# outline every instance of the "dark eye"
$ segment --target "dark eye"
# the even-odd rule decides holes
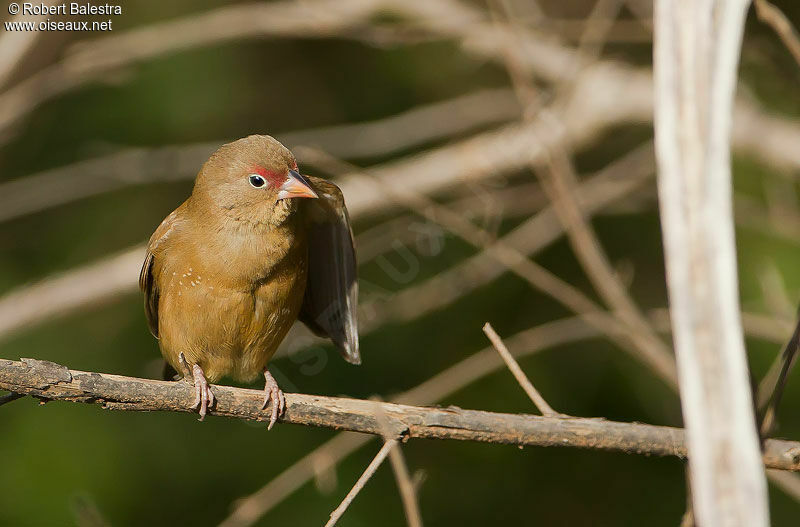
[[[252,186],[256,188],[260,188],[264,186],[266,182],[262,176],[255,174],[251,174],[249,177],[249,181],[251,185]]]

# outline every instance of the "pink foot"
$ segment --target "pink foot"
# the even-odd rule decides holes
[[[265,368],[264,375],[266,381],[265,386],[265,397],[262,409],[266,409],[271,399],[272,402],[272,407],[270,421],[268,427],[268,431],[273,427],[278,417],[284,413],[286,408],[285,396],[272,375]]]
[[[208,412],[208,408],[214,405],[215,401],[215,397],[201,367],[197,364],[192,365],[191,370],[182,352],[179,356],[179,361],[184,371],[184,379],[192,378],[195,389],[195,400],[191,408],[198,410],[200,416],[199,421],[203,421]]]

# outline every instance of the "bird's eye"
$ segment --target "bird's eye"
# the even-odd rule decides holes
[[[265,179],[261,176],[256,174],[251,174],[249,177],[249,181],[252,187],[259,188],[263,187],[266,183]]]

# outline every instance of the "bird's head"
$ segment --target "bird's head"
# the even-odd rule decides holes
[[[291,152],[275,139],[266,135],[252,135],[220,147],[203,166],[197,177],[191,198],[233,219],[250,223],[268,225],[280,225],[297,209],[297,198],[318,198],[306,178],[299,174],[296,161]]]

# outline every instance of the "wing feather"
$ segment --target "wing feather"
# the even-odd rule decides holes
[[[357,319],[358,286],[357,281],[357,263],[352,232],[342,193],[336,185],[320,178],[307,177],[320,198],[307,201],[308,225],[309,264],[307,286],[299,319],[318,335],[330,338],[347,361],[354,364],[360,364]]]
[[[149,328],[154,337],[159,338],[158,310],[159,296],[158,282],[154,274],[154,268],[157,254],[169,235],[176,222],[182,207],[179,207],[164,219],[149,240],[147,247],[145,259],[140,272],[139,281],[139,286],[144,294],[144,307]]]

